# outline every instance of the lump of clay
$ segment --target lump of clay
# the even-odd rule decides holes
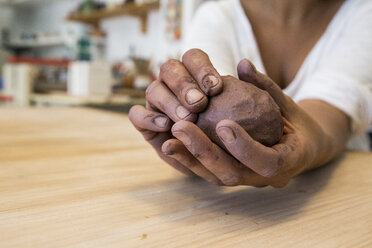
[[[223,76],[224,88],[222,93],[209,99],[209,104],[205,111],[199,114],[197,126],[201,128],[213,142],[226,149],[216,132],[216,126],[219,121],[226,119],[233,120],[242,126],[252,138],[266,146],[271,146],[275,144],[282,138],[284,123],[278,106],[273,99],[267,92],[260,89],[249,83],[241,81],[231,76]]]

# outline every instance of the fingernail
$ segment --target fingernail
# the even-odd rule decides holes
[[[218,136],[225,142],[229,143],[233,142],[236,138],[236,137],[234,133],[231,128],[227,127],[219,127],[218,130]]]
[[[162,150],[163,154],[167,155],[167,156],[175,154],[174,153],[174,149],[173,151],[172,144],[170,142],[167,142],[163,143],[163,144],[161,148],[161,152]]]
[[[183,144],[189,146],[187,145],[191,145],[191,140],[187,135],[187,134],[182,131],[177,131],[173,132],[173,134],[175,137],[181,141],[182,141]]]
[[[170,156],[174,154],[174,151],[167,147],[168,148],[162,149],[163,154],[168,155],[166,156]]]
[[[212,88],[212,87],[216,86],[219,82],[219,80],[213,75],[209,75],[205,78],[204,82],[205,86]]]
[[[250,61],[247,62],[249,63],[251,67],[253,72],[256,73],[257,71],[257,70],[254,64]]]
[[[168,156],[170,156],[174,155],[174,151],[163,151],[163,155],[164,154]]]
[[[201,100],[204,96],[205,95],[198,90],[196,89],[190,89],[186,94],[186,100],[188,104],[193,104]]]
[[[168,120],[167,118],[162,116],[159,116],[155,118],[154,121],[155,125],[161,128],[164,128],[167,124]]]
[[[189,111],[184,107],[180,105],[180,107],[179,105],[176,109],[176,114],[180,119],[184,119],[185,118],[189,115],[190,115],[191,112]]]

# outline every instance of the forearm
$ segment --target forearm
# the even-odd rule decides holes
[[[320,141],[317,148],[319,153],[313,164],[312,163],[311,168],[314,168],[322,165],[334,158],[341,153],[344,149],[347,141],[350,135],[350,118],[343,112],[329,104],[323,101],[317,100],[304,100],[297,103],[321,128],[325,135],[324,137],[317,137]]]

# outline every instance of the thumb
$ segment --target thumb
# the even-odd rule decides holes
[[[288,100],[292,100],[287,96],[286,96],[277,84],[270,78],[266,75],[258,71],[255,67],[252,62],[247,59],[242,59],[239,63],[237,67],[238,75],[239,79],[246,82],[250,83],[263,90],[267,91],[279,106],[284,117],[287,112]]]

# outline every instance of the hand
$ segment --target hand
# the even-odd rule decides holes
[[[159,79],[150,84],[146,91],[146,97],[148,104],[153,110],[166,114],[172,121],[176,122],[180,120],[196,121],[198,113],[204,110],[208,104],[208,100],[207,96],[213,96],[219,94],[223,89],[222,79],[211,63],[207,54],[198,49],[191,49],[184,54],[182,58],[182,62],[172,59],[163,64],[160,69]]]
[[[161,150],[162,144],[167,140],[173,137],[170,129],[173,123],[181,120],[196,121],[197,117],[197,113],[203,111],[208,104],[208,100],[207,96],[213,96],[221,92],[223,87],[222,81],[220,76],[211,63],[207,54],[198,49],[191,49],[185,53],[182,59],[182,63],[177,60],[170,60],[161,66],[159,79],[150,84],[146,91],[146,97],[147,101],[146,108],[142,106],[136,106],[132,107],[129,113],[129,117],[134,126],[141,132],[144,137],[154,148],[162,159],[175,168],[186,174],[193,174],[189,169],[176,160],[163,154]],[[172,148],[176,149],[178,154],[191,155],[180,141],[174,140]],[[207,174],[206,169],[204,169],[204,174]]]
[[[230,120],[224,120],[218,123],[216,131],[231,155],[212,142],[195,124],[187,121],[179,121],[172,126],[172,133],[177,139],[169,139],[162,146],[163,153],[169,157],[174,159],[204,179],[222,185],[243,185],[283,187],[294,177],[304,171],[320,165],[328,160],[329,138],[318,123],[314,120],[290,98],[284,94],[278,86],[267,76],[258,72],[249,60],[242,60],[238,66],[239,78],[260,88],[267,91],[274,99],[279,106],[285,123],[284,134],[279,143],[271,147],[267,147],[253,140],[247,132],[235,122]],[[180,140],[189,152],[179,152],[181,145]]]

